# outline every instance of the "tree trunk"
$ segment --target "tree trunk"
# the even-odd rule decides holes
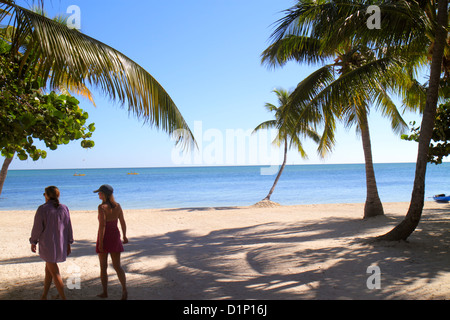
[[[8,168],[13,159],[14,156],[10,158],[5,158],[5,159],[0,172],[0,196],[2,193],[2,191],[4,183],[6,179]]]
[[[283,162],[279,171],[272,187],[268,195],[262,200],[270,200],[270,198],[280,177],[283,171],[286,164],[287,158],[287,154],[288,146],[287,139],[285,139],[284,158]]]
[[[388,233],[377,238],[379,240],[395,241],[406,240],[413,233],[420,221],[423,209],[425,196],[425,181],[428,155],[430,143],[434,126],[437,106],[438,92],[444,49],[447,37],[447,33],[445,29],[447,25],[448,13],[448,0],[442,0],[438,2],[438,8],[436,34],[430,71],[429,86],[427,93],[425,109],[423,115],[418,146],[418,153],[416,167],[415,178],[410,205],[409,209],[405,218],[402,222]]]
[[[366,192],[367,192],[365,205],[364,212],[364,219],[381,215],[384,215],[384,211],[378,192],[376,180],[374,171],[372,154],[370,134],[369,129],[367,117],[365,112],[362,117],[360,125],[363,147],[365,160],[366,182]]]

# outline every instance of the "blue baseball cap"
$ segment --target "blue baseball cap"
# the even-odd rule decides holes
[[[103,184],[105,185],[102,185],[99,189],[94,191],[94,193],[102,192],[103,193],[107,195],[112,195],[114,190],[112,189],[114,188],[107,184]]]

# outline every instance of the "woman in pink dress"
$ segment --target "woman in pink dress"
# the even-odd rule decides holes
[[[122,287],[122,301],[127,299],[126,277],[123,268],[121,267],[120,256],[124,250],[120,236],[120,232],[118,226],[118,221],[120,223],[123,235],[123,244],[129,243],[126,234],[126,225],[122,209],[119,203],[114,200],[113,189],[110,185],[103,185],[93,193],[98,193],[100,201],[102,199],[102,204],[98,206],[98,214],[99,226],[96,247],[96,252],[98,253],[100,264],[100,274],[103,292],[97,296],[104,298],[108,297],[107,289],[108,275],[107,277],[108,255],[109,253],[111,256],[112,262]]]
[[[44,290],[41,299],[47,299],[48,291],[53,280],[61,299],[65,299],[64,286],[57,263],[64,262],[71,251],[71,245],[73,242],[73,235],[69,210],[65,205],[59,203],[60,190],[54,186],[46,187],[44,195],[46,203],[40,206],[35,215],[31,236],[29,240],[31,244],[31,250],[34,254],[39,243],[39,254],[42,260],[46,261],[45,271]]]

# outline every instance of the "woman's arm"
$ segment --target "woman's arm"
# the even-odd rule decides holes
[[[31,237],[30,237],[29,241],[31,245],[31,250],[34,254],[36,251],[36,245],[39,241],[40,236],[44,229],[44,221],[41,208],[38,208],[34,218],[34,222],[31,233]]]
[[[68,231],[68,240],[67,251],[67,255],[70,255],[71,251],[71,245],[74,241],[73,236],[73,231],[70,216],[70,212],[68,208],[67,207],[68,221],[67,225]]]
[[[126,233],[127,229],[126,224],[124,217],[123,211],[120,205],[119,206],[119,219],[122,231],[123,237],[123,242],[124,244],[128,243],[128,237],[127,239]]]

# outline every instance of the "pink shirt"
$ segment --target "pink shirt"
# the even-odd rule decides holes
[[[48,201],[48,202],[40,206],[35,214],[34,223],[31,234],[30,241],[31,244],[39,244],[39,255],[44,261],[53,263],[64,262],[67,257],[67,250],[68,244],[73,244],[73,234],[70,217],[69,209],[65,205],[61,204],[55,209],[53,201]]]

